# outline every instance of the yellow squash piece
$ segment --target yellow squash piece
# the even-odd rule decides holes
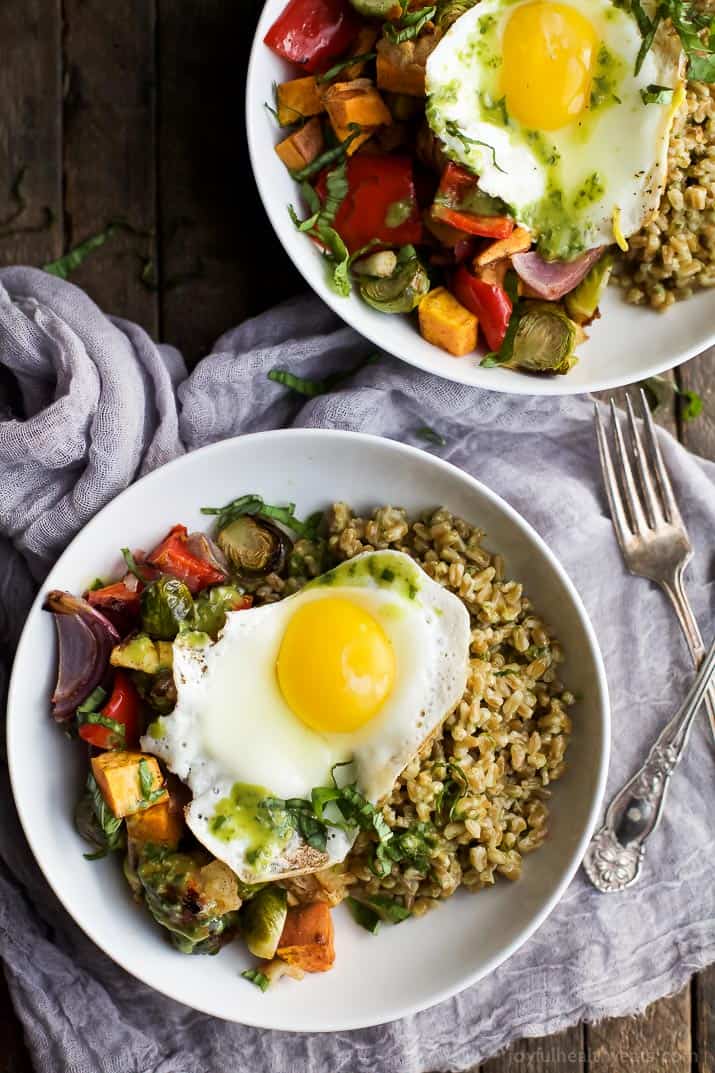
[[[315,75],[311,75],[283,83],[277,86],[276,93],[278,121],[281,126],[289,126],[321,113],[324,109],[321,87],[317,83]]]
[[[128,816],[157,804],[168,799],[168,793],[164,788],[164,780],[156,758],[152,756],[133,751],[108,751],[91,758],[92,772],[99,788],[109,808],[116,818]],[[147,788],[145,792],[142,785],[141,770],[146,773]]]
[[[459,357],[471,352],[476,348],[478,336],[478,319],[457,301],[455,297],[444,287],[439,287],[430,291],[421,301],[418,310],[420,331],[423,338],[453,355]]]

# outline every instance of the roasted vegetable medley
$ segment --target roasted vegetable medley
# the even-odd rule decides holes
[[[326,539],[320,534],[321,514],[299,521],[292,507],[273,507],[255,495],[245,495],[221,508],[203,508],[216,519],[213,537],[176,524],[150,553],[124,548],[125,572],[113,580],[97,579],[81,597],[59,591],[49,592],[44,606],[54,617],[58,641],[58,675],[51,703],[54,720],[87,748],[87,784],[74,812],[77,829],[90,845],[89,861],[115,853],[123,858],[123,872],[134,897],[166,931],[176,950],[188,954],[214,953],[238,935],[262,964],[243,975],[263,990],[277,977],[328,970],[334,961],[332,907],[345,897],[340,865],[292,882],[247,882],[196,839],[186,821],[192,790],[146,747],[166,736],[166,720],[177,704],[176,645],[198,646],[216,641],[225,624],[227,612],[242,611],[270,599],[271,587],[304,576],[307,561],[314,576],[329,565]],[[394,860],[425,864],[430,838],[426,825],[418,824],[394,837],[376,808],[351,784],[339,781],[334,772],[331,785],[314,788],[309,799],[277,800],[260,787],[235,782],[232,801],[219,801],[210,830],[229,840],[247,816],[259,850],[247,860],[261,863],[260,849],[294,830],[309,849],[323,855],[331,830],[379,833],[374,854],[375,876],[388,874]],[[350,898],[356,919],[373,933],[380,918],[394,923],[409,916],[409,911],[388,899],[361,899]]]
[[[244,495],[222,507],[202,509],[215,520],[211,535],[175,525],[150,553],[125,548],[123,576],[96,580],[81,597],[54,590],[45,599],[58,636],[58,675],[51,703],[55,721],[87,751],[87,781],[75,812],[76,829],[89,844],[88,860],[117,855],[130,890],[183,954],[213,953],[238,936],[260,963],[242,975],[264,990],[279,976],[328,970],[335,960],[331,909],[345,900],[356,922],[371,932],[425,912],[461,886],[477,891],[493,884],[498,874],[518,879],[521,857],[544,841],[548,785],[562,774],[569,721],[563,706],[574,702],[556,676],[560,648],[480,545],[481,533],[441,508],[411,522],[399,508],[379,507],[369,520],[354,517],[344,502],[301,521],[291,506],[272,506],[257,495]]]
[[[611,5],[610,0],[584,0],[566,5],[550,0],[291,0],[265,36],[265,45],[296,67],[293,76],[275,86],[275,105],[267,103],[281,129],[276,152],[300,187],[304,213],[289,207],[294,223],[323,252],[330,286],[343,297],[355,289],[367,304],[385,313],[413,314],[423,338],[458,358],[478,351],[482,366],[498,365],[541,374],[566,373],[576,361],[575,350],[597,312],[617,251],[656,212],[665,181],[665,158],[673,114],[683,100],[686,57],[692,77],[715,78],[710,17],[687,3],[664,2],[653,21],[638,2]]]

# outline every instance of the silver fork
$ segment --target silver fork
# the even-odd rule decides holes
[[[610,400],[617,466],[613,460],[606,431],[597,404],[594,411],[601,466],[615,531],[628,571],[658,583],[670,597],[696,667],[700,665],[705,655],[703,640],[684,589],[683,574],[694,552],[678,508],[657,440],[654,426],[644,392],[640,390],[640,400],[645,432],[645,445],[638,429],[630,396],[626,396],[628,432],[632,451],[628,452],[614,402]],[[662,733],[643,767],[624,789],[636,782],[642,789],[648,787],[650,818],[644,830],[637,832],[635,823],[633,842],[627,846],[621,845],[608,819],[613,814],[619,795],[609,809],[606,824],[593,839],[584,863],[588,876],[598,888],[605,891],[621,890],[636,879],[642,855],[642,843],[658,823],[669,777],[685,746],[686,739],[678,733],[665,733],[674,724],[674,719]],[[712,730],[715,736],[715,687],[711,687],[705,700]]]

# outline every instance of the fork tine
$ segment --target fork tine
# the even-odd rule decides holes
[[[624,550],[632,535],[624,507],[613,463],[604,425],[597,403],[594,403],[594,415],[601,468],[614,528],[619,545]]]
[[[656,493],[651,475],[649,460],[643,446],[636,422],[630,394],[626,392],[626,405],[629,430],[637,472],[643,494],[646,511],[650,525],[654,529],[665,520],[659,499]]]
[[[641,412],[647,435],[647,440],[653,460],[662,501],[664,505],[666,519],[672,523],[682,525],[682,520],[680,514],[657,438],[654,423],[644,390],[640,388],[640,395]]]
[[[637,535],[644,536],[648,526],[641,503],[617,414],[615,402],[611,397],[610,402],[611,413],[617,456],[619,463],[626,504],[631,521],[631,528]]]

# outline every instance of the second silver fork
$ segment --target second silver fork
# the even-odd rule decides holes
[[[644,391],[640,389],[640,403],[645,432],[645,445],[639,432],[630,396],[626,395],[627,421],[631,452],[627,448],[613,399],[610,400],[617,468],[614,464],[605,428],[597,404],[594,410],[601,466],[616,536],[627,568],[633,574],[647,578],[659,584],[671,600],[696,668],[706,655],[703,639],[684,588],[684,572],[693,555],[693,548],[677,504],[657,439],[654,425]],[[715,738],[715,687],[711,687],[705,701],[712,732]]]

